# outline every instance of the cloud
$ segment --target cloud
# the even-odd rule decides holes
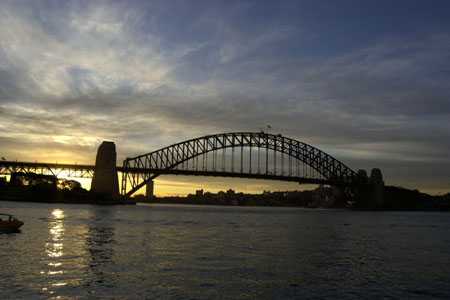
[[[295,18],[282,19],[286,11],[269,14],[264,20],[254,12],[261,8],[254,4],[235,3],[227,7],[208,5],[197,10],[189,5],[175,12],[161,2],[138,3],[69,2],[65,4],[2,2],[0,12],[0,135],[3,151],[20,159],[31,157],[35,148],[56,149],[69,158],[72,151],[76,157],[93,157],[91,153],[102,139],[115,140],[119,146],[120,157],[137,155],[188,138],[214,132],[241,130],[256,131],[270,123],[274,130],[315,145],[356,167],[370,168],[383,165],[391,182],[406,182],[406,172],[396,172],[396,167],[411,161],[418,179],[422,170],[449,163],[450,133],[448,122],[450,115],[450,36],[446,33],[433,31],[401,36],[397,35],[370,40],[362,46],[354,45],[345,51],[325,51],[326,45],[316,49],[307,43],[321,37],[311,24]],[[428,175],[443,187],[450,173],[444,171]]]

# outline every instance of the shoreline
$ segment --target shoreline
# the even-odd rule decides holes
[[[0,201],[22,202],[45,203],[54,203],[77,204],[108,205],[135,205],[136,201],[129,199],[125,199],[119,196],[115,197],[103,194],[95,193],[84,190],[71,191],[65,190],[41,189],[37,188],[13,187],[3,188],[0,189]]]

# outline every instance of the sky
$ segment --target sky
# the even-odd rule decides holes
[[[450,192],[450,1],[431,1],[348,1],[212,1],[41,1],[1,0],[0,5],[0,156],[13,160],[77,163],[94,163],[97,148],[103,139],[116,142],[119,163],[126,157],[146,153],[177,142],[207,134],[236,131],[258,131],[270,123],[272,131],[316,146],[355,169],[381,168],[386,183],[437,194]],[[231,188],[248,192],[267,190],[299,189],[297,184],[270,181],[164,176],[156,184],[156,194],[183,194],[199,188],[214,190]]]

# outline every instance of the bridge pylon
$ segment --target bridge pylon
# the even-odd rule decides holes
[[[382,173],[380,169],[376,168],[371,170],[370,178],[367,176],[367,172],[364,170],[358,170],[359,181],[360,181],[358,185],[353,188],[355,193],[354,198],[356,200],[356,204],[355,208],[362,209],[367,209],[372,210],[383,209],[385,204],[384,198],[384,194],[385,186]]]
[[[99,147],[97,152],[96,161],[91,187],[91,191],[98,193],[104,194],[109,196],[116,197],[119,195],[118,177],[116,167],[116,151],[114,142],[104,141]]]

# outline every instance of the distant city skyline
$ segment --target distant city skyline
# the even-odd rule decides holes
[[[68,1],[1,1],[0,9],[0,156],[10,160],[93,163],[97,148],[103,140],[115,141],[118,154],[118,165],[125,157],[146,153],[186,139],[220,132],[270,130],[315,145],[355,169],[381,168],[387,184],[415,188],[434,194],[450,191],[450,30],[449,1],[411,1]],[[297,184],[257,180],[164,176],[157,180],[155,193],[163,195],[185,194],[200,189],[215,191],[229,189],[247,192],[299,189]]]

